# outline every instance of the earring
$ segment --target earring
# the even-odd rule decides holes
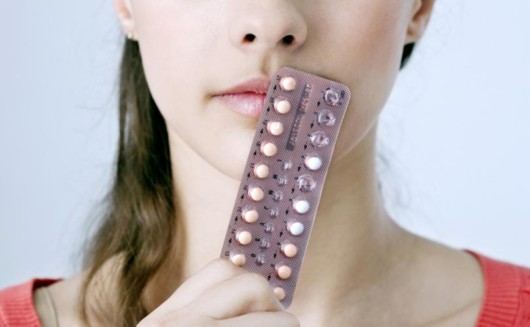
[[[130,40],[137,41],[136,36],[134,32],[127,32],[127,34],[126,34],[128,39]]]

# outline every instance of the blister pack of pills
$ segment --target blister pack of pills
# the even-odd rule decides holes
[[[260,118],[236,199],[221,253],[221,258],[226,258],[236,265],[264,276],[285,308],[289,307],[292,301],[303,259],[317,211],[326,176],[340,128],[351,94],[347,86],[328,79],[289,67],[282,67],[275,73],[264,101],[264,110]]]

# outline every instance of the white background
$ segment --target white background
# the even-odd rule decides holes
[[[411,230],[458,248],[469,248],[499,259],[530,266],[530,25],[527,20],[530,7],[528,0],[438,0],[429,29],[405,71],[401,73],[383,114],[380,129],[383,151],[390,160],[390,169],[382,176],[386,189],[396,189],[399,197],[389,199],[397,221]],[[121,35],[109,0],[87,1],[53,0],[44,1],[0,0],[0,144],[0,288],[35,277],[66,277],[76,272],[89,217],[96,214],[93,210],[107,189],[117,136],[116,89]]]

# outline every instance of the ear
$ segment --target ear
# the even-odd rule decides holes
[[[135,35],[135,27],[133,14],[131,0],[112,0],[114,8],[123,31],[127,35]]]
[[[429,20],[431,16],[434,5],[435,0],[413,0],[413,6],[411,14],[411,18],[408,26],[406,40],[406,44],[417,42],[424,33],[428,24]]]

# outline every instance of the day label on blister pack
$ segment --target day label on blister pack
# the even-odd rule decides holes
[[[247,270],[264,276],[285,308],[289,307],[292,301],[303,259],[317,211],[326,176],[338,135],[351,95],[348,87],[335,81],[288,67],[282,67],[274,75],[264,102],[264,110],[260,118],[244,171],[221,252],[222,257]]]

